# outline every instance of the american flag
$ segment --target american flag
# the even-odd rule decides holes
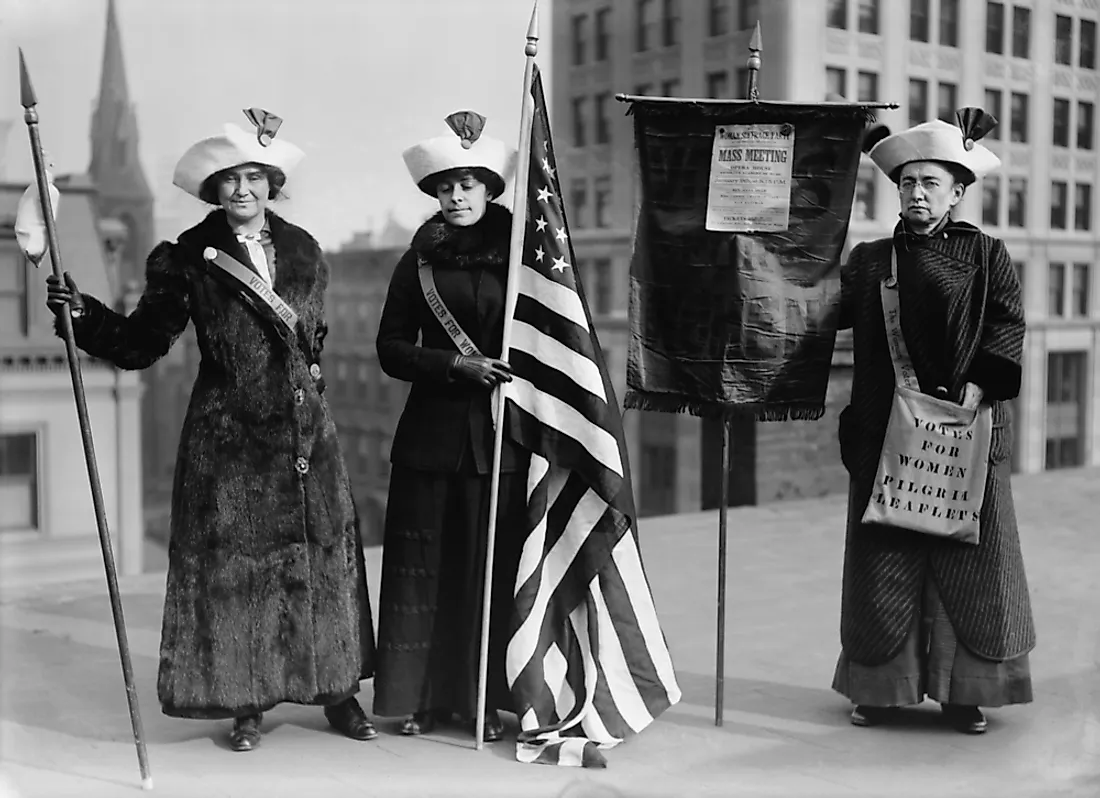
[[[598,766],[606,764],[601,751],[644,729],[681,696],[641,560],[634,523],[635,513],[620,412],[576,270],[555,163],[541,79],[535,67],[530,101],[534,107],[529,158],[527,221],[521,263],[512,265],[516,296],[508,357],[514,377],[502,393],[509,405],[507,431],[515,442],[532,452],[524,544],[515,585],[516,627],[506,650],[507,676],[521,724],[516,759],[544,764]]]

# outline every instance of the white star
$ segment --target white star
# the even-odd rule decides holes
[[[550,166],[548,158],[544,157],[542,160],[542,169],[546,172],[548,176],[553,177],[555,170]]]
[[[544,187],[538,190],[538,200],[541,202],[548,202],[549,198],[553,196],[553,195],[548,188]]]
[[[542,261],[545,254],[544,250],[540,246],[535,249],[536,260],[540,262]]]
[[[555,236],[563,245],[566,242],[568,237],[565,231],[564,227],[556,229]]]
[[[563,256],[559,258],[554,258],[553,261],[552,270],[559,272],[564,273],[565,269],[569,267],[569,265],[565,260]]]
[[[540,217],[536,222],[538,232],[542,232],[548,223],[544,217]]]

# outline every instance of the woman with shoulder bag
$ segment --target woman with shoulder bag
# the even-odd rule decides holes
[[[1021,287],[1004,243],[951,216],[967,187],[1000,165],[996,155],[977,142],[997,121],[977,108],[958,113],[958,126],[935,120],[891,136],[884,127],[870,131],[863,147],[898,187],[902,210],[892,238],[857,244],[842,272],[842,328],[852,328],[855,360],[851,403],[841,415],[841,450],[851,479],[841,615],[842,647],[832,687],[853,701],[852,724],[869,727],[895,718],[898,707],[919,704],[926,695],[941,704],[945,719],[959,731],[978,735],[988,727],[981,708],[1031,702],[1032,692],[1028,654],[1035,645],[1035,634],[1010,484],[1010,401],[1020,393],[1025,325]],[[974,427],[953,434],[982,436],[982,423],[992,419],[991,442],[975,444],[975,473],[987,472],[981,483],[967,486],[968,466],[954,460],[966,447],[920,440],[908,459],[892,449],[897,402],[907,389],[926,406],[969,413]],[[977,539],[943,537],[917,530],[959,517],[972,527]],[[939,489],[923,479],[930,474],[944,476]]]

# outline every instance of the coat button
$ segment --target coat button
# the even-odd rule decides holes
[[[296,405],[301,405],[304,403],[305,393],[302,388],[297,388],[294,392],[294,400]]]
[[[309,366],[309,372],[311,376],[314,380],[320,379],[321,375],[321,370],[319,364],[314,363]]]
[[[309,465],[307,460],[303,457],[298,457],[295,466],[298,473],[303,474],[307,473],[309,469]]]

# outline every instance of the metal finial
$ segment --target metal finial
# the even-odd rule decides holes
[[[37,104],[37,100],[29,75],[26,65],[25,57],[21,47],[19,49],[20,80],[21,92],[21,104],[25,109],[29,109]]]
[[[527,40],[525,48],[525,55],[528,57],[534,57],[537,53],[538,47],[537,43],[539,38],[538,27],[538,2],[535,0],[529,25],[526,36]]]
[[[761,67],[762,40],[759,20],[757,20],[749,45],[750,55],[747,61],[748,72],[747,79],[748,84],[746,88],[747,99],[754,101],[759,100],[758,81],[758,73]]]

